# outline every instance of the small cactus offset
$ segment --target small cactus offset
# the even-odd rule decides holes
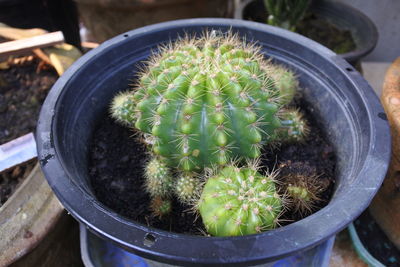
[[[114,97],[113,101],[110,108],[111,116],[122,124],[128,126],[132,127],[134,124],[135,117],[133,112],[131,111],[133,110],[135,105],[134,106],[133,95],[129,92],[123,92],[125,93],[121,93]]]
[[[174,181],[167,166],[157,158],[152,158],[147,164],[145,168],[145,182],[146,190],[150,195],[152,197],[165,197],[171,195],[172,190]]]
[[[199,178],[194,176],[190,174],[184,174],[177,178],[174,189],[175,190],[175,194],[180,202],[184,203],[185,204],[192,204],[199,199],[199,197],[201,193],[202,186]]]
[[[172,209],[172,204],[170,199],[158,196],[151,199],[150,208],[151,210],[153,215],[158,217],[161,218],[170,213]]]
[[[265,176],[261,175],[255,168],[241,168],[231,165],[224,168],[216,174],[208,179],[203,190],[199,203],[199,210],[207,231],[212,235],[217,236],[232,236],[252,234],[277,227],[278,218],[283,208],[283,202],[281,198],[277,193],[275,187],[274,175],[272,174]]]
[[[283,111],[280,117],[281,119],[281,128],[277,129],[276,134],[278,142],[302,142],[308,134],[309,130],[308,126],[299,110],[293,109],[288,109]]]
[[[316,168],[312,167],[307,163],[303,162],[292,162],[284,162],[280,164],[280,173],[283,187],[286,191],[289,202],[289,207],[291,207],[295,213],[305,216],[311,214],[316,209],[318,204],[321,200],[321,196],[324,191],[326,191],[328,185],[317,173]]]
[[[164,48],[150,60],[133,93],[117,96],[111,109],[113,116],[126,125],[133,125],[144,134],[147,143],[151,145],[152,151],[165,161],[168,166],[184,171],[201,173],[205,167],[216,165],[225,165],[233,159],[254,159],[260,156],[261,147],[272,141],[276,142],[275,131],[283,126],[278,115],[284,112],[283,107],[291,102],[297,88],[297,81],[293,73],[266,60],[257,46],[247,44],[236,36],[231,34],[219,36],[212,32],[198,39],[184,38]],[[127,99],[122,101],[124,95]]]

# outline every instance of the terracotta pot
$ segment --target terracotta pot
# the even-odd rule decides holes
[[[119,34],[135,28],[160,22],[178,19],[201,17],[231,17],[233,14],[233,5],[232,0],[116,0],[76,0],[80,16],[84,24],[88,29],[92,38],[98,42],[103,42]]]
[[[391,129],[392,141],[392,154],[390,166],[386,177],[381,188],[371,204],[369,208],[372,215],[382,229],[399,250],[400,248],[400,56],[392,64],[387,71],[385,76],[381,101],[383,105],[389,121]]]

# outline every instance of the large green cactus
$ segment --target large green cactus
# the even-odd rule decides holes
[[[256,46],[248,45],[232,34],[216,37],[211,33],[199,39],[183,39],[166,47],[149,61],[147,68],[142,74],[134,92],[117,96],[111,109],[113,116],[122,122],[135,127],[144,133],[146,142],[152,147],[152,151],[165,161],[171,167],[176,167],[180,170],[200,172],[206,167],[214,165],[223,165],[236,158],[253,159],[259,157],[261,146],[276,138],[275,130],[282,126],[278,114],[283,112],[282,107],[292,100],[297,84],[293,73],[267,61]]]
[[[283,206],[281,197],[277,193],[275,189],[274,175],[263,176],[252,168],[239,168],[232,165],[226,167],[215,175],[209,178],[203,190],[199,204],[199,210],[204,223],[208,232],[213,235],[218,236],[231,236],[251,234],[274,228],[277,224],[278,218]]]

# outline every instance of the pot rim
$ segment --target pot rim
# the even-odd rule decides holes
[[[53,87],[42,108],[37,129],[37,143],[39,159],[43,170],[50,185],[67,210],[76,218],[88,226],[91,230],[140,255],[165,262],[196,265],[211,264],[220,266],[224,264],[254,264],[277,259],[306,249],[316,245],[326,240],[337,232],[343,229],[366,208],[379,187],[384,177],[390,157],[390,139],[388,123],[376,114],[384,114],[377,97],[366,81],[344,60],[326,48],[311,40],[292,32],[258,23],[239,20],[227,19],[208,18],[206,19],[191,19],[172,21],[148,26],[131,31],[108,40],[79,59],[65,72]],[[354,185],[344,197],[336,201],[334,213],[326,207],[315,213],[295,223],[269,231],[253,235],[234,237],[215,237],[193,236],[168,232],[144,226],[127,219],[104,207],[68,177],[72,177],[68,170],[64,168],[56,149],[56,136],[52,136],[54,118],[57,101],[67,83],[82,66],[87,64],[101,52],[129,38],[140,36],[173,28],[182,28],[182,25],[207,27],[214,26],[225,26],[250,30],[259,29],[299,42],[327,59],[338,68],[356,85],[360,99],[368,112],[368,119],[371,124],[370,136],[375,140],[379,140],[380,145],[370,144],[366,159],[358,175],[364,179],[356,179]],[[246,247],[249,254],[244,257],[234,253],[233,257],[227,258],[220,255],[218,249],[230,249],[239,252]],[[271,242],[281,245],[273,247],[271,251],[265,251],[264,245]],[[359,201],[364,204],[358,206],[348,205],[353,201],[352,197],[360,197]],[[326,216],[331,219],[318,224],[320,216]],[[150,241],[154,238],[153,246],[145,245],[143,240]],[[171,249],[178,250],[174,255],[169,254]],[[304,239],[302,243],[296,242],[300,236]],[[308,229],[312,225],[318,225],[318,228]],[[334,219],[338,217],[343,220]]]

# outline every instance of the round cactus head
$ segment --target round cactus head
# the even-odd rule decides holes
[[[209,178],[203,190],[198,207],[204,224],[207,230],[211,235],[218,236],[232,236],[252,234],[274,228],[277,224],[278,218],[281,212],[283,205],[282,198],[276,193],[274,178],[273,174],[263,176],[253,168],[240,168],[233,166],[227,166],[215,175]]]
[[[200,38],[184,38],[163,48],[160,53],[153,56],[139,79],[136,87],[129,100],[134,102],[133,106],[128,101],[130,112],[128,123],[132,122],[131,117],[134,117],[135,127],[145,134],[153,152],[163,158],[168,165],[184,171],[200,172],[205,168],[216,164],[223,165],[236,158],[251,159],[259,157],[261,146],[275,138],[275,130],[282,125],[277,113],[293,98],[297,83],[293,73],[271,63],[265,59],[258,47],[250,45],[232,34],[218,35],[212,32]]]

